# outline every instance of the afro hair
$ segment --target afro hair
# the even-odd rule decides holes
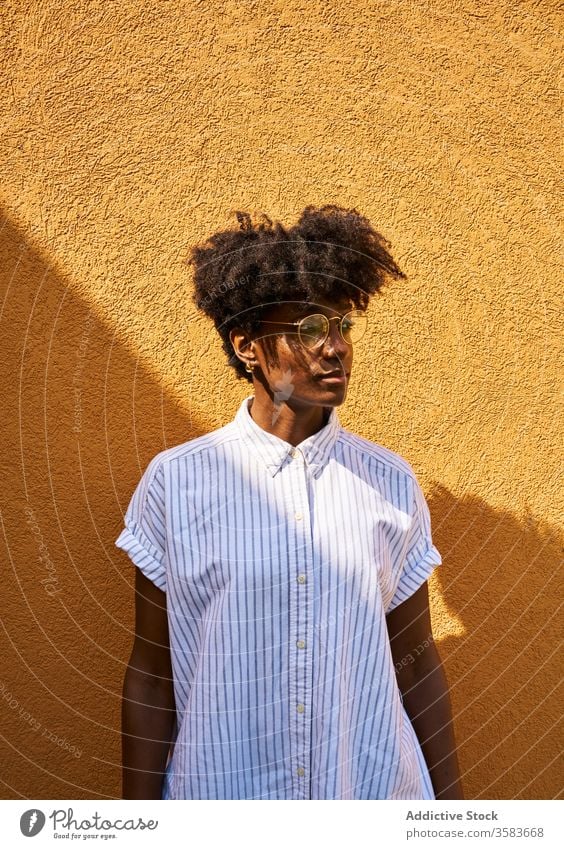
[[[320,298],[336,302],[348,297],[357,309],[365,309],[371,296],[381,289],[387,277],[405,278],[389,252],[390,245],[356,209],[347,209],[334,205],[316,207],[309,205],[303,211],[297,223],[288,229],[278,222],[273,223],[263,212],[257,219],[246,212],[235,211],[239,227],[218,231],[203,243],[192,248],[187,263],[194,267],[194,304],[213,320],[229,362],[239,377],[252,383],[252,378],[234,352],[228,335],[233,328],[240,327],[251,335],[259,328],[262,311],[280,303],[290,301],[318,302]]]

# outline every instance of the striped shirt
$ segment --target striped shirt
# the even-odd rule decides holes
[[[429,510],[412,468],[399,454],[342,428],[334,407],[323,427],[296,447],[265,431],[251,418],[246,397],[230,424],[157,454],[149,464],[132,497],[124,519],[125,527],[115,543],[166,594],[176,709],[174,737],[163,782],[163,799],[435,799],[430,777],[415,731],[403,706],[386,627],[385,615],[415,592],[442,560],[432,542]]]

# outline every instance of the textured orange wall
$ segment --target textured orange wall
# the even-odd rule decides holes
[[[384,2],[297,1],[200,3],[6,2],[2,20],[4,85],[1,231],[3,414],[8,449],[2,451],[1,526],[4,589],[0,653],[2,795],[7,798],[116,797],[120,792],[120,694],[133,626],[132,566],[114,544],[130,494],[154,453],[228,422],[248,390],[225,365],[218,340],[190,303],[189,273],[182,263],[190,244],[229,222],[231,209],[262,209],[290,224],[307,202],[357,206],[391,240],[396,258],[410,277],[372,305],[370,338],[358,353],[349,397],[339,413],[344,426],[400,452],[412,463],[427,495],[443,565],[432,581],[434,622],[451,687],[466,793],[469,798],[553,798],[562,786],[556,756],[562,698],[559,670],[561,555],[557,355],[558,235],[555,185],[560,168],[556,76],[559,48],[556,2]]]

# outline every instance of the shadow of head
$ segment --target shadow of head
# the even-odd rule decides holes
[[[427,497],[432,517],[434,541],[444,560],[433,579],[443,601],[444,613],[462,624],[463,634],[449,635],[448,622],[437,621],[437,630],[446,632],[439,646],[449,680],[461,757],[465,765],[465,786],[468,798],[552,798],[558,783],[558,761],[554,759],[554,735],[560,721],[558,707],[559,658],[558,647],[562,638],[559,613],[562,557],[562,531],[530,515],[523,517],[492,507],[476,496],[455,497],[445,488],[437,485]]]

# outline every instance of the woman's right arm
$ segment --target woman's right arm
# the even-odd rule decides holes
[[[166,603],[166,593],[161,590],[136,567],[135,639],[131,656],[125,673],[122,704],[122,737],[123,799],[162,799],[162,783],[174,726],[175,706]]]

